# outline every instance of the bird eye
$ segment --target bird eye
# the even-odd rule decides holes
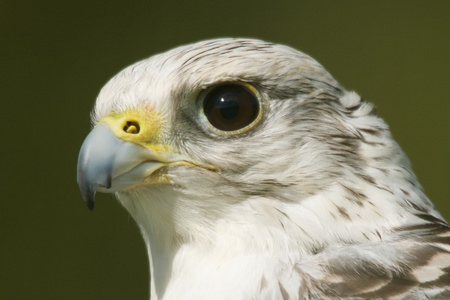
[[[241,130],[254,122],[258,118],[260,110],[260,103],[255,93],[245,86],[240,84],[224,84],[214,88],[207,93],[203,100],[203,112],[210,124],[219,130],[227,132]]]

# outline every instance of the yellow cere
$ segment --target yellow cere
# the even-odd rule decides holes
[[[117,113],[112,113],[99,121],[108,125],[116,136],[121,140],[134,143],[150,149],[156,154],[165,153],[170,152],[167,146],[163,145],[161,140],[163,124],[163,117],[158,113],[153,110],[143,109],[142,110],[135,109]]]

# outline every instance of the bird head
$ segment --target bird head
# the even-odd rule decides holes
[[[271,227],[277,230],[266,229],[273,238],[278,230],[302,235],[297,240],[286,234],[286,239],[295,240],[310,251],[338,241],[343,243],[358,239],[379,238],[382,228],[388,228],[402,217],[404,204],[392,195],[417,183],[407,159],[390,135],[387,125],[375,115],[373,107],[354,93],[346,91],[319,63],[305,54],[285,46],[249,39],[217,39],[185,46],[157,55],[128,67],[109,81],[99,94],[92,116],[94,127],[82,146],[78,166],[78,183],[87,205],[92,209],[96,192],[114,193],[140,225],[145,236],[162,234],[172,237],[170,243],[196,239],[213,240],[218,227],[231,231],[230,226],[249,233]],[[411,198],[419,205],[429,207],[417,184],[417,195]],[[399,181],[398,191],[387,190],[388,181]]]

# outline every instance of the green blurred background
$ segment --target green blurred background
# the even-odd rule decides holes
[[[148,295],[147,259],[144,244],[134,222],[111,196],[99,195],[95,211],[91,212],[84,205],[76,184],[76,167],[78,151],[90,127],[89,115],[99,89],[118,71],[136,61],[179,45],[215,37],[254,37],[290,45],[315,57],[346,87],[357,91],[366,99],[376,104],[380,114],[390,125],[394,136],[407,153],[426,192],[446,218],[450,220],[450,138],[449,54],[450,50],[450,1],[279,1],[231,1],[0,1],[1,102],[2,121],[1,158],[2,162],[1,195],[0,299],[146,299]]]

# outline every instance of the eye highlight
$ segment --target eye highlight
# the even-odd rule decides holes
[[[255,91],[241,84],[231,83],[226,83],[213,88],[203,97],[203,114],[211,125],[216,129],[229,133],[234,132],[239,133],[239,132],[255,122],[260,117],[261,111],[261,103]]]

